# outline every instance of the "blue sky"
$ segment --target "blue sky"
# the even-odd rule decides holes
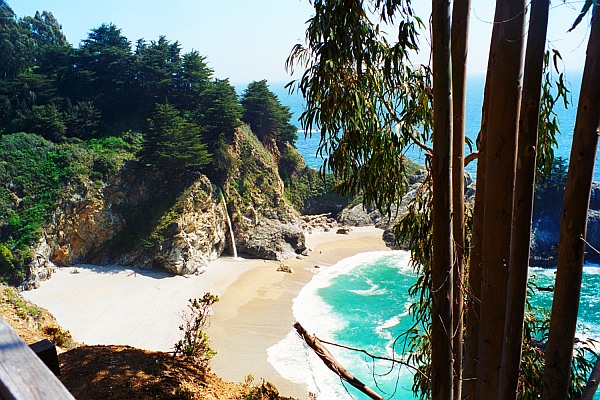
[[[47,10],[52,12],[61,24],[69,41],[76,46],[85,38],[90,30],[104,23],[115,23],[127,38],[134,43],[137,39],[156,40],[160,34],[172,41],[179,40],[184,51],[197,50],[207,58],[217,77],[228,78],[234,83],[247,83],[254,80],[267,79],[272,82],[283,82],[291,79],[284,67],[284,63],[293,45],[303,41],[306,21],[311,17],[313,10],[308,0],[137,0],[51,0],[6,0],[19,17],[32,15],[37,11]],[[555,0],[556,6],[552,8],[549,38],[551,45],[561,51],[567,69],[582,70],[587,40],[588,19],[574,32],[565,34],[583,3]],[[485,70],[493,12],[493,2],[489,0],[472,0],[472,16],[469,58],[470,72],[479,73]],[[429,15],[431,1],[415,0],[413,4],[421,16]],[[428,61],[425,56],[419,62]],[[428,40],[424,36],[423,45]]]

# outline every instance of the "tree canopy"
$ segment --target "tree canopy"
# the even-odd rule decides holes
[[[241,102],[243,109],[242,121],[248,124],[261,141],[265,141],[269,139],[274,140],[280,145],[284,144],[287,142],[294,144],[297,139],[296,128],[289,123],[291,114],[288,107],[282,105],[276,95],[269,90],[266,80],[251,82],[244,92],[242,96]]]
[[[167,104],[157,104],[155,114],[148,122],[148,130],[142,153],[142,161],[149,165],[168,170],[198,170],[210,163],[211,159],[206,146],[202,140],[202,130],[200,126],[185,120],[174,106]]]
[[[414,65],[409,54],[419,50],[419,36],[426,26],[414,13],[410,1],[313,0],[315,15],[308,22],[305,44],[295,45],[288,60],[288,67],[303,69],[301,78],[289,86],[302,93],[308,105],[300,120],[305,131],[320,131],[320,152],[326,156],[326,165],[335,175],[342,193],[362,193],[365,202],[390,213],[399,202],[407,187],[402,155],[407,146],[418,146],[425,152],[428,175],[396,229],[403,244],[409,243],[418,280],[410,293],[419,299],[411,308],[416,327],[406,334],[409,361],[416,369],[414,391],[422,397],[438,399],[503,398],[532,398],[541,394],[541,373],[531,386],[532,370],[544,364],[544,354],[536,351],[523,335],[533,192],[537,158],[540,167],[552,165],[550,146],[557,128],[550,109],[562,93],[562,74],[557,83],[559,94],[548,96],[548,81],[541,91],[548,1],[497,0],[477,152],[464,159],[478,158],[477,187],[474,206],[463,206],[462,172],[464,137],[464,72],[470,1],[464,0],[445,1],[433,0],[431,22],[432,65]],[[572,365],[575,325],[583,259],[586,215],[599,119],[598,94],[582,92],[573,144],[580,144],[568,170],[572,198],[566,190],[561,239],[565,247],[562,263],[559,255],[558,277],[563,296],[553,304],[549,344],[555,352],[545,366],[543,398],[563,398],[581,393],[583,376],[591,365],[580,354]],[[586,0],[581,13],[594,9],[583,86],[597,88],[600,21],[598,1]],[[525,45],[525,14],[529,13],[529,44]],[[571,300],[568,307],[561,306],[566,292]],[[584,188],[578,199],[574,187]],[[466,212],[465,218],[456,224],[457,216]],[[524,52],[528,60],[523,70]]]

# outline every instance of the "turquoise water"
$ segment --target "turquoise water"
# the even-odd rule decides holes
[[[407,310],[411,300],[408,296],[408,289],[416,280],[409,266],[409,253],[402,251],[388,251],[359,254],[321,271],[313,279],[301,292],[294,302],[294,316],[307,330],[321,338],[345,345],[364,349],[375,355],[399,359],[404,352],[402,339],[395,340],[413,324]],[[295,382],[304,384],[323,399],[362,399],[367,397],[347,385],[343,386],[337,377],[323,366],[322,362],[312,353],[294,333],[290,332],[287,338],[269,350],[269,360],[283,376]],[[333,354],[352,374],[387,398],[402,399],[414,399],[411,390],[412,372],[404,367],[390,368],[390,362],[376,362],[358,353],[329,346]],[[580,307],[578,337],[600,339],[600,300],[597,289],[600,282],[600,265],[589,265],[584,268],[582,296]],[[553,287],[555,269],[532,268],[531,272],[537,285],[543,287]],[[551,292],[538,292],[532,302],[534,306],[549,309],[551,305]]]
[[[568,97],[570,104],[566,109],[562,103],[557,104],[555,108],[556,116],[562,133],[557,138],[558,146],[555,150],[555,155],[567,159],[569,158],[573,131],[575,122],[577,102],[581,83],[581,72],[565,72],[566,85],[570,92]],[[474,75],[469,77],[467,84],[467,98],[466,111],[467,119],[465,124],[466,136],[474,142],[480,129],[481,110],[483,99],[483,94],[485,79],[485,75]],[[316,154],[320,137],[318,132],[308,133],[299,130],[297,148],[304,157],[308,166],[317,169],[322,165],[323,159]],[[288,106],[293,115],[292,123],[300,127],[299,119],[304,109],[304,100],[298,92],[291,94],[285,88],[285,83],[270,83],[270,87],[284,105]],[[407,150],[406,155],[415,161],[423,163],[423,156],[418,148],[414,147]],[[600,153],[596,158],[596,167],[593,180],[600,181]],[[476,170],[476,162],[472,162],[466,169],[474,178]],[[237,91],[242,92],[244,87],[239,87]],[[467,147],[466,152],[470,152]]]
[[[403,353],[403,341],[393,341],[411,326],[412,322],[408,314],[409,300],[407,290],[416,280],[409,267],[409,253],[400,251],[359,254],[321,271],[302,291],[294,303],[294,316],[308,331],[322,338],[353,347],[366,349],[376,355],[399,358]],[[347,385],[343,386],[338,378],[307,348],[293,331],[283,341],[269,349],[269,360],[283,376],[295,382],[305,384],[322,399],[361,399],[366,397]],[[332,348],[334,355],[353,374],[387,398],[412,399],[412,373],[404,367],[391,369],[388,362],[374,362],[354,352]],[[598,293],[600,282],[600,265],[589,264],[585,266],[579,316],[580,326],[577,336],[600,339],[600,297]],[[568,108],[558,105],[556,111],[562,133],[557,139],[559,143],[554,155],[568,159],[575,120],[581,74],[569,73],[572,106]],[[479,129],[484,79],[483,75],[469,78],[467,90],[468,94],[466,131],[468,137],[474,140]],[[319,168],[324,161],[316,153],[320,134],[307,134],[299,130],[298,149],[310,167]],[[301,115],[304,105],[302,97],[298,94],[289,95],[282,84],[271,84],[271,88],[285,105],[289,106],[296,119]],[[556,269],[531,268],[530,273],[534,275],[536,284],[542,287],[552,287]],[[538,292],[532,302],[534,306],[551,309],[552,292]],[[417,149],[407,151],[409,157],[418,162],[423,158]],[[474,176],[477,164],[473,163],[466,169]],[[600,168],[596,168],[593,180],[600,180]],[[600,154],[595,163],[600,162]]]

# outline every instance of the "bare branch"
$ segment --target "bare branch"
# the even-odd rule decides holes
[[[309,347],[311,347],[328,368],[338,375],[342,379],[371,398],[377,400],[382,400],[384,398],[365,385],[359,380],[348,372],[321,343],[321,342],[315,335],[309,335],[307,331],[302,327],[300,323],[296,322],[293,326]]]
[[[479,158],[479,152],[474,152],[467,155],[464,160],[464,165],[465,167],[469,165],[472,161]]]

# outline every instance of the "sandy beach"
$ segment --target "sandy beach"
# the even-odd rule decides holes
[[[76,341],[87,344],[122,344],[150,350],[170,351],[180,336],[181,313],[186,307],[188,299],[201,296],[205,291],[219,295],[221,300],[215,306],[208,333],[213,347],[218,353],[212,363],[212,370],[226,380],[241,381],[251,373],[259,383],[262,378],[275,384],[282,394],[303,399],[307,398],[307,388],[292,383],[280,376],[267,360],[267,349],[277,343],[289,333],[293,326],[292,302],[302,288],[315,274],[340,260],[362,252],[388,250],[381,237],[382,230],[372,227],[356,227],[348,234],[317,231],[307,235],[307,247],[311,250],[309,255],[282,261],[249,260],[223,257],[210,264],[206,272],[200,275],[185,277],[127,267],[82,265],[58,269],[49,281],[43,282],[39,289],[23,293],[25,298],[49,310],[56,317],[59,324],[70,331]],[[292,268],[293,273],[278,272],[277,268],[283,263]]]

